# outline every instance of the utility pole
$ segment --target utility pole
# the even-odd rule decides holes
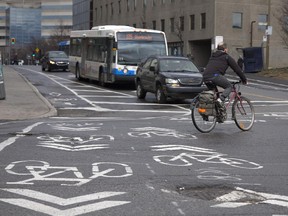
[[[250,47],[253,47],[253,24],[257,22],[256,21],[252,21],[250,25]]]
[[[268,71],[269,67],[270,51],[270,36],[268,33],[267,37],[266,50],[266,65],[265,69],[267,69]],[[271,0],[268,0],[268,17],[267,30],[270,25],[271,27]]]

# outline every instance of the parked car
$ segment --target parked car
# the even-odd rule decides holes
[[[139,66],[136,73],[135,83],[136,85],[136,94],[139,99],[144,99],[147,92],[155,93],[156,99],[158,103],[166,103],[168,98],[177,99],[181,99],[181,100],[195,97],[198,93],[208,88],[203,84],[203,78],[197,67],[186,57],[166,56],[150,56],[143,62]]]
[[[61,51],[48,51],[48,53],[47,51],[41,60],[42,70],[43,71],[45,71],[46,70],[50,72],[50,71],[55,70],[61,70],[65,71],[68,69],[69,63],[69,58],[65,52]]]

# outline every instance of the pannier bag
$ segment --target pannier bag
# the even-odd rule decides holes
[[[208,91],[204,91],[199,94],[199,103],[198,112],[203,115],[210,116],[215,115],[216,113],[215,109],[214,96],[214,92],[210,90]]]

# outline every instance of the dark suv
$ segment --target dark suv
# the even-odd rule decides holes
[[[41,60],[42,67],[42,71],[44,71],[46,70],[50,72],[50,71],[55,70],[60,70],[58,69],[65,71],[68,69],[69,63],[69,58],[65,52],[61,51],[47,51],[44,56]]]
[[[203,79],[202,75],[197,68],[189,59],[184,57],[168,56],[150,56],[144,61],[140,64],[137,70],[135,82],[136,82],[137,96],[140,99],[144,99],[147,92],[155,93],[157,102],[160,103],[166,103],[167,98],[178,99],[186,99],[195,97],[195,95],[202,91],[206,89],[206,87],[203,83]]]

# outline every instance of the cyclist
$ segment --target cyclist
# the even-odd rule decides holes
[[[222,42],[218,44],[217,49],[212,55],[210,58],[206,67],[203,74],[203,80],[205,84],[209,81],[210,81],[216,85],[221,87],[225,90],[223,92],[217,100],[218,104],[223,108],[224,108],[224,102],[225,100],[229,95],[232,89],[232,85],[231,84],[225,76],[226,70],[228,69],[229,65],[235,73],[239,76],[241,80],[244,85],[247,84],[247,80],[242,70],[238,65],[234,59],[227,53],[228,51],[227,44]]]

